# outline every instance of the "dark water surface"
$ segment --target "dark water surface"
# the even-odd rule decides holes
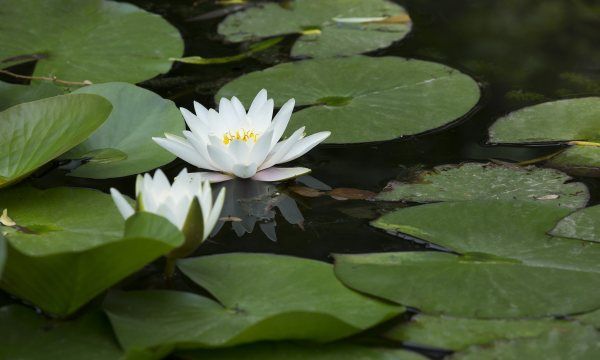
[[[320,146],[298,161],[299,165],[311,168],[313,176],[332,187],[348,187],[378,191],[391,179],[407,180],[416,168],[468,161],[485,161],[492,159],[515,161],[530,159],[554,152],[558,146],[532,147],[486,146],[487,129],[497,118],[511,111],[528,105],[559,98],[600,95],[600,20],[600,3],[582,0],[547,0],[543,1],[507,0],[408,0],[398,2],[407,8],[413,20],[413,30],[406,38],[390,47],[370,54],[374,56],[392,55],[441,62],[469,74],[481,83],[482,98],[474,110],[448,127],[429,134],[408,137],[384,143],[341,146]],[[295,198],[305,220],[302,227],[290,224],[279,214],[275,218],[278,241],[272,241],[256,226],[253,233],[238,237],[227,223],[215,237],[201,246],[197,254],[206,254],[239,251],[287,254],[330,261],[329,254],[423,249],[422,245],[403,240],[370,227],[367,221],[391,206],[362,201],[338,201],[328,197],[307,198],[289,194]],[[282,43],[241,62],[207,66],[176,64],[169,74],[146,82],[142,85],[181,105],[192,109],[192,101],[196,100],[207,106],[214,106],[212,97],[223,84],[243,74],[291,60],[288,55],[294,37],[288,37]],[[215,31],[222,17],[206,20],[188,21],[192,18],[223,8],[211,1],[130,0],[146,10],[162,15],[180,30],[186,43],[186,56],[220,57],[241,53],[244,45],[223,43]],[[55,171],[36,181],[45,186],[62,184],[93,187],[105,190],[114,185],[132,196],[134,178],[100,181],[65,178]],[[597,202],[599,182],[593,179],[580,179],[590,186],[593,202]],[[164,167],[169,175],[173,176],[185,165],[181,160]],[[143,281],[131,286],[144,288]]]

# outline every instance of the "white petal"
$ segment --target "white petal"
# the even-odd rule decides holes
[[[247,142],[240,140],[234,140],[229,143],[228,148],[228,153],[232,158],[235,163],[247,164],[248,160],[251,150]]]
[[[203,164],[202,168],[210,170],[216,170],[214,164],[210,161],[210,157],[207,150],[208,137],[204,138],[197,136],[193,133],[189,131],[184,131],[183,133],[186,138],[188,142],[194,149],[197,153],[198,158],[196,161]]]
[[[295,99],[290,99],[283,105],[273,120],[272,125],[274,132],[272,142],[272,148],[280,140],[287,127],[293,111],[295,103]]]
[[[303,155],[330,136],[331,132],[327,131],[314,134],[300,140],[295,144],[293,146],[289,151],[278,163],[284,163],[295,159]]]
[[[210,158],[213,164],[221,171],[227,173],[232,173],[232,168],[234,161],[219,145],[215,145],[209,144],[207,148]]]
[[[282,168],[273,167],[257,172],[252,178],[253,180],[269,182],[274,181],[280,181],[289,179],[303,175],[309,173],[311,170],[307,168],[300,167],[288,168]]]
[[[208,110],[201,104],[195,101],[193,103],[196,115],[201,121],[208,122]]]
[[[125,220],[127,219],[135,213],[135,211],[122,194],[115,188],[111,188],[110,190],[112,198],[117,208]]]
[[[180,110],[188,127],[194,132],[200,134],[206,133],[209,129],[209,126],[207,122],[202,120],[188,110],[182,107]]]
[[[271,142],[273,135],[273,130],[271,129],[265,133],[260,136],[257,141],[252,148],[249,155],[249,161],[258,164],[262,164],[266,159],[271,149]]]
[[[263,88],[256,96],[252,102],[248,111],[247,115],[252,118],[256,116],[257,112],[262,108],[264,104],[267,100],[267,91]]]
[[[163,192],[169,192],[171,187],[171,185],[168,179],[162,170],[158,169],[155,172],[153,180],[153,191],[158,193]]]
[[[163,138],[153,137],[152,139],[159,145],[168,151],[172,153],[183,160],[197,167],[202,168],[206,168],[207,164],[202,161],[202,157],[198,155],[198,152],[194,148],[194,147],[188,144],[183,144],[177,141]]]
[[[231,103],[237,115],[240,119],[245,119],[246,117],[246,111],[243,105],[239,100],[238,98],[234,96],[231,100]]]
[[[289,151],[302,137],[304,133],[305,127],[301,127],[294,132],[289,138],[278,143],[273,147],[264,163],[260,165],[259,170],[265,169],[275,165],[282,161],[280,161]]]
[[[272,117],[273,115],[274,103],[273,99],[268,99],[260,110],[257,112],[255,116],[250,118],[252,122],[251,126],[261,133],[265,132],[269,128],[271,124]]]
[[[222,188],[219,193],[211,210],[208,219],[204,225],[204,237],[205,239],[209,236],[217,222],[220,217],[222,210],[224,202],[225,196],[225,188]]]
[[[209,181],[211,183],[216,183],[225,181],[230,180],[234,178],[232,175],[215,172],[198,172],[194,173],[190,173],[190,176],[197,177],[201,178],[200,179]]]
[[[257,164],[253,163],[251,163],[246,165],[242,164],[235,164],[232,168],[232,172],[237,176],[241,178],[249,178],[255,175],[257,171]]]
[[[219,115],[222,121],[228,128],[232,129],[236,129],[240,127],[239,125],[241,121],[238,117],[230,101],[225,98],[221,98],[219,105]]]

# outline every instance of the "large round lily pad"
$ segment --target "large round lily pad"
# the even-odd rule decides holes
[[[6,186],[19,180],[28,175],[41,166],[54,159],[83,141],[95,131],[108,117],[112,108],[111,104],[105,99],[97,95],[87,94],[74,94],[53,97],[14,106],[0,113],[0,187]]]
[[[558,221],[569,214],[570,210],[549,204],[530,202],[487,200],[489,201],[470,201],[435,203],[401,209],[391,212],[372,222],[373,226],[404,236],[415,238],[429,242],[462,254],[471,253],[483,253],[515,259],[534,266],[545,266],[576,270],[600,272],[600,245],[592,242],[548,236],[547,232],[551,230]]]
[[[400,324],[389,329],[385,334],[386,338],[421,347],[456,351],[461,350],[473,345],[483,345],[494,341],[538,336],[553,329],[566,330],[579,327],[578,323],[561,320],[545,319],[534,320],[526,319],[483,319],[461,318],[445,316],[435,316],[420,314],[413,317],[409,322]]]
[[[21,187],[0,192],[0,209],[6,209],[16,225],[2,228],[8,243],[8,253],[5,269],[0,284],[3,289],[34,304],[47,312],[59,315],[65,315],[73,312],[102,291],[161,255],[166,254],[183,242],[183,234],[165,219],[149,213],[136,214],[125,222],[117,210],[110,196],[95,190],[71,188],[54,188],[47,190],[39,190],[29,187]]]
[[[119,340],[125,349],[140,349],[164,347],[219,347],[265,340],[298,339],[318,341],[329,341],[354,334],[388,319],[402,312],[402,307],[384,303],[357,293],[345,287],[336,279],[331,265],[317,261],[278,255],[233,253],[180,260],[177,265],[187,276],[210,292],[219,302],[195,294],[172,291],[144,291],[110,294],[105,303],[105,308],[110,318]]]
[[[445,201],[466,201],[480,199],[518,200],[537,202],[550,203],[569,208],[577,208],[585,206],[589,198],[589,191],[583,183],[577,182],[569,182],[572,178],[557,170],[532,167],[524,167],[494,164],[466,163],[458,165],[448,165],[438,166],[430,171],[423,171],[416,174],[409,183],[392,181],[386,187],[376,198],[377,200],[394,201],[428,202]]]
[[[346,360],[350,359],[355,360],[423,360],[428,359],[419,354],[401,349],[377,347],[371,347],[356,345],[348,343],[339,343],[323,345],[300,344],[294,343],[276,342],[278,343],[264,343],[219,350],[200,350],[178,353],[184,358],[190,360],[279,360],[283,359],[290,360]]]
[[[459,360],[492,360],[501,359],[510,360],[533,359],[554,359],[558,360],[565,359],[596,359],[600,357],[600,334],[591,327],[581,327],[568,330],[562,329],[557,329],[533,338],[525,338],[506,341],[499,341],[491,345],[470,348],[467,350],[454,354],[450,359]]]
[[[402,252],[358,255],[336,255],[335,271],[338,278],[353,289],[405,305],[417,308],[429,314],[434,314],[476,318],[504,318],[537,317],[577,313],[594,309],[600,306],[600,276],[598,272],[571,270],[549,266],[529,265],[521,261],[482,254],[457,255],[439,252]]]
[[[171,65],[169,58],[182,56],[183,42],[177,30],[161,17],[147,12],[131,4],[100,0],[3,0],[0,15],[0,60],[19,56],[34,55],[39,58],[35,67],[34,76],[55,76],[62,80],[81,82],[87,80],[95,82],[121,81],[135,83],[151,78],[170,69]]]
[[[554,229],[550,233],[551,235],[561,237],[579,239],[597,242],[600,242],[600,205],[596,205],[588,208],[582,209],[571,214],[560,220]]]
[[[384,0],[294,0],[286,3],[265,3],[228,16],[219,26],[218,31],[227,41],[237,42],[255,40],[266,37],[290,34],[302,34],[293,46],[291,55],[295,57],[323,57],[344,56],[362,53],[386,47],[395,41],[402,39],[411,30],[411,20],[404,8],[390,1]]]
[[[495,122],[489,129],[490,143],[517,143],[521,144],[542,143],[551,143],[573,141],[585,141],[591,143],[586,146],[575,145],[570,147],[561,153],[553,157],[548,161],[549,165],[577,175],[588,176],[600,176],[600,170],[600,115],[600,97],[588,97],[548,102],[524,108],[511,113]]]
[[[69,173],[73,176],[92,178],[109,178],[120,177],[145,172],[161,166],[174,160],[175,156],[165,150],[152,141],[153,136],[163,136],[165,132],[178,134],[186,128],[180,112],[172,101],[164,99],[152,92],[127,83],[107,83],[89,86],[79,89],[75,93],[99,95],[109,100],[113,106],[113,112],[103,125],[93,133],[91,137],[64,155],[63,158],[74,159],[85,159],[90,160]]]
[[[355,143],[388,140],[407,135],[417,134],[443,126],[466,114],[478,101],[480,94],[479,87],[473,79],[457,70],[440,64],[418,60],[393,57],[374,58],[363,56],[354,56],[349,58],[308,60],[299,62],[281,64],[268,69],[247,74],[225,85],[217,94],[215,98],[237,96],[248,105],[261,88],[267,88],[278,107],[291,98],[295,98],[297,106],[308,106],[292,115],[288,131],[292,131],[306,125],[306,132],[331,131],[332,135],[325,141],[331,143]]]

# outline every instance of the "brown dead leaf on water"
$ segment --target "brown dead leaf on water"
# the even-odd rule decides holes
[[[370,22],[370,23],[377,24],[404,24],[411,23],[412,20],[408,14],[399,14],[401,15],[392,16],[382,20]]]
[[[367,190],[356,189],[352,188],[337,188],[328,192],[328,195],[337,200],[365,200],[373,198],[377,194]]]

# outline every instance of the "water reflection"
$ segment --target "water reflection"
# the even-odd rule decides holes
[[[243,179],[236,179],[213,185],[214,191],[218,192],[222,188],[226,188],[226,197],[222,212],[222,218],[211,235],[216,235],[227,223],[231,224],[232,228],[239,237],[254,231],[257,225],[267,238],[273,241],[277,241],[276,228],[276,215],[278,211],[286,221],[303,229],[304,218],[295,200],[286,194],[283,187],[269,183]]]

